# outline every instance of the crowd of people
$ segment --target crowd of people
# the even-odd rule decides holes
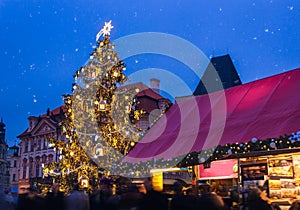
[[[146,179],[143,184],[144,189],[142,191],[128,179],[116,189],[113,188],[112,180],[108,178],[103,178],[100,182],[99,188],[90,194],[86,193],[78,184],[74,184],[74,187],[67,196],[59,190],[59,184],[54,183],[51,190],[44,196],[39,195],[35,187],[30,187],[26,193],[20,194],[17,203],[11,210],[97,210],[184,210],[188,209],[207,210],[229,210],[235,208],[223,202],[225,201],[211,189],[210,185],[202,186],[201,191],[196,193],[192,187],[184,191],[182,185],[178,182],[173,183],[173,193],[167,194],[154,190],[150,179]],[[281,208],[272,206],[267,197],[264,189],[254,188],[248,192],[248,210],[277,210]],[[299,204],[295,203],[290,210],[299,210]]]

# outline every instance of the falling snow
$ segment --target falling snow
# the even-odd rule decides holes
[[[37,103],[36,95],[33,95],[33,102],[36,103]]]
[[[35,64],[31,64],[30,66],[30,70],[35,70]]]
[[[13,107],[18,106],[25,114],[36,114],[30,105],[34,103],[36,107],[41,103],[40,92],[32,94],[42,82],[37,80],[41,73],[46,73],[45,78],[53,78],[52,74],[67,69],[71,72],[76,70],[81,64],[82,60],[75,58],[80,51],[87,56],[90,49],[96,47],[89,36],[99,30],[94,24],[102,24],[111,16],[118,25],[117,29],[113,31],[112,39],[140,32],[154,31],[174,34],[185,39],[201,49],[207,57],[221,55],[228,49],[236,59],[239,65],[237,70],[245,82],[276,74],[278,71],[287,70],[299,67],[299,60],[297,56],[298,49],[292,40],[296,40],[300,30],[295,23],[300,22],[298,12],[300,5],[297,1],[284,2],[269,0],[264,5],[259,1],[252,1],[245,3],[230,1],[236,6],[221,4],[206,4],[200,2],[188,5],[178,0],[169,5],[171,8],[165,9],[162,4],[156,4],[152,7],[146,8],[137,2],[131,9],[124,4],[120,5],[125,12],[121,13],[115,8],[111,8],[111,12],[100,10],[100,4],[90,5],[77,3],[71,13],[69,5],[62,2],[45,3],[48,1],[42,1],[31,4],[26,4],[26,9],[18,4],[14,4],[16,13],[9,11],[9,7],[3,7],[2,10],[7,10],[7,14],[14,14],[7,19],[7,23],[3,22],[3,36],[1,36],[2,56],[1,62],[9,74],[2,78],[12,78],[13,85],[3,80],[4,84],[0,89],[1,94],[9,93],[7,89],[28,92],[27,98],[20,98],[25,104],[10,99]],[[63,94],[65,90],[70,90],[67,83],[65,89],[58,89],[60,85],[56,85],[48,80],[43,84],[50,92],[54,92],[58,95]],[[131,60],[136,66],[151,65],[156,63],[145,62],[143,58],[138,57]],[[260,55],[266,59],[256,59],[252,53]],[[135,23],[137,27],[127,27],[129,22]],[[132,48],[123,50],[132,52]],[[281,61],[274,65],[274,60]],[[58,75],[55,80],[62,80]],[[208,13],[212,11],[221,15]],[[82,14],[81,9],[88,11]],[[46,91],[41,87],[38,91]],[[253,62],[249,65],[248,59]],[[273,18],[271,23],[269,17]],[[186,27],[188,21],[190,26]],[[89,43],[87,49],[84,47]],[[27,106],[24,101],[28,101]],[[223,23],[222,27],[218,26]],[[184,35],[186,33],[191,36]],[[19,85],[23,85],[20,89]]]

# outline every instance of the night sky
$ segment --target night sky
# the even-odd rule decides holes
[[[243,83],[253,81],[300,67],[299,57],[300,53],[300,1],[283,0],[228,0],[224,1],[214,0],[210,1],[194,0],[158,0],[144,1],[138,0],[100,1],[83,0],[75,1],[53,1],[48,0],[38,1],[28,1],[0,0],[0,45],[1,80],[0,91],[0,115],[6,125],[7,134],[6,138],[11,146],[17,140],[16,136],[22,133],[28,126],[27,117],[32,115],[37,116],[45,113],[48,107],[53,109],[63,104],[61,94],[71,93],[74,72],[85,64],[96,44],[95,36],[105,23],[111,20],[114,27],[111,32],[111,40],[113,41],[128,35],[145,32],[158,32],[174,35],[191,43],[200,49],[207,58],[226,54],[230,55]],[[153,68],[176,75],[193,91],[200,79],[184,64],[167,56],[145,53],[130,57],[124,60],[127,65],[127,75],[131,74],[142,69]],[[170,90],[175,88],[170,83],[166,90]],[[116,51],[121,51],[120,46],[116,46]],[[141,82],[146,79],[140,78]]]

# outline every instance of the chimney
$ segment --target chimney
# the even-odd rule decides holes
[[[150,81],[150,88],[154,91],[159,94],[160,90],[160,86],[159,88],[160,84],[160,80],[159,80],[155,78],[151,78]]]

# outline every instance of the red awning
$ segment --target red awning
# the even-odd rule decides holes
[[[153,158],[160,159],[162,158],[167,159],[190,153],[196,151],[200,151],[212,148],[219,145],[225,145],[226,143],[249,142],[253,138],[261,139],[274,138],[300,130],[300,98],[299,94],[300,86],[300,69],[296,69],[291,71],[221,91],[188,99],[172,106],[168,111],[145,135],[140,141],[124,159],[124,161],[134,163],[149,160]]]

